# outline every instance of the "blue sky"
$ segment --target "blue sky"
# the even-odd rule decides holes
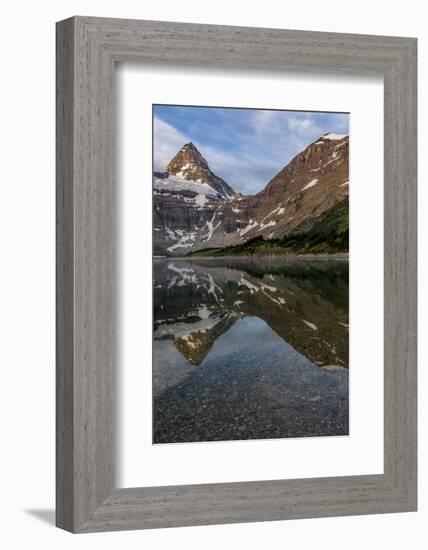
[[[349,132],[349,114],[289,111],[171,106],[155,105],[154,110],[154,169],[162,172],[169,161],[186,142],[192,141],[206,159],[213,172],[227,181],[235,190],[245,194],[253,194],[261,190],[275,174],[308,145],[327,132],[345,134]]]

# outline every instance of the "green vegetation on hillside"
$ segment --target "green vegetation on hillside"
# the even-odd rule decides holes
[[[269,255],[292,254],[330,254],[349,251],[349,200],[345,199],[323,214],[308,231],[293,232],[281,238],[266,240],[260,236],[236,246],[200,250],[189,254],[191,256],[210,256]]]

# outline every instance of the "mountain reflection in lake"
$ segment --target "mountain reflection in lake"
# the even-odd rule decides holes
[[[153,423],[153,443],[162,443],[339,435],[348,435],[348,262],[344,260],[317,260],[205,259],[189,260],[163,259],[154,261]]]

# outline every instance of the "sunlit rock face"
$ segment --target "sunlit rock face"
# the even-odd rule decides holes
[[[256,195],[244,196],[237,193],[227,183],[212,172],[206,160],[192,143],[186,144],[169,163],[163,173],[155,172],[153,178],[154,229],[153,234],[155,255],[182,256],[194,251],[210,248],[220,248],[242,244],[259,236],[267,240],[279,238],[292,233],[306,232],[331,211],[337,205],[347,200],[349,192],[349,135],[326,134],[310,145],[286,166]]]

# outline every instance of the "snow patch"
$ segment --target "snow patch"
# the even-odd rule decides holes
[[[262,284],[262,291],[265,296],[273,302],[280,306],[282,305],[280,301],[280,299],[276,299],[274,298],[266,292]]]
[[[213,328],[217,324],[220,319],[218,316],[214,316],[209,319],[199,321],[190,325],[184,322],[178,323],[170,322],[174,319],[167,319],[162,322],[164,323],[157,327],[154,333],[154,338],[157,339],[167,335],[173,335],[177,338],[182,338],[187,341],[191,335],[197,332],[204,333]]]
[[[206,306],[207,305],[204,305],[198,310],[198,314],[201,319],[208,319],[210,316],[210,312]]]
[[[346,135],[348,134],[342,134],[328,133],[324,135],[323,135],[321,139],[324,140],[340,140],[348,136]]]
[[[217,213],[214,213],[214,214],[211,220],[210,221],[206,221],[206,224],[208,228],[208,233],[206,238],[205,241],[210,241],[214,233],[219,226],[222,222],[221,220],[214,226],[213,224]]]
[[[273,211],[269,212],[267,215],[262,218],[261,223],[263,226],[264,221],[269,218],[278,211],[281,210],[281,203],[280,205],[276,207]]]
[[[176,249],[178,248],[187,247],[191,247],[193,243],[189,243],[183,244],[185,243],[177,243],[167,248],[168,251],[171,252]]]
[[[258,292],[259,288],[248,281],[242,276],[239,282],[240,286],[244,286],[248,288],[249,290],[253,292],[254,291]]]
[[[208,293],[213,295],[217,302],[218,303],[219,303],[219,299],[216,293],[216,288],[222,295],[223,293],[223,292],[221,288],[215,283],[211,275],[207,273],[207,279],[206,279],[209,283]]]
[[[313,179],[302,188],[302,191],[310,188],[317,184],[320,181],[317,179]]]
[[[277,288],[273,286],[270,286],[264,283],[261,284],[262,287],[267,289],[271,291],[272,292],[276,292],[277,290]]]
[[[195,200],[195,204],[199,206],[201,209],[208,201],[209,203],[209,199],[206,194],[199,193],[196,197]]]
[[[250,222],[246,227],[240,230],[240,235],[241,237],[253,229],[258,226],[258,222],[251,223],[254,220],[250,220]]]
[[[262,229],[267,228],[273,226],[275,226],[277,222],[273,220],[270,221],[266,224],[261,224],[260,228]]]
[[[171,239],[172,240],[177,240],[177,237],[174,232],[170,228],[166,227],[165,229],[167,234],[167,238]]]
[[[180,229],[175,230],[175,232],[168,228],[165,228],[167,233],[170,240],[179,241],[167,248],[168,252],[173,252],[175,249],[185,247],[185,248],[193,246],[195,239],[196,233],[194,232],[187,234],[182,230]]]
[[[180,276],[185,277],[189,275],[194,274],[194,270],[190,268],[183,268],[177,267],[174,263],[170,262],[168,264],[168,269],[179,274]]]
[[[210,185],[192,180],[188,180],[176,175],[170,175],[164,179],[154,177],[153,184],[154,189],[166,191],[174,191],[178,192],[183,191],[190,191],[199,194],[211,194],[214,198],[217,194],[215,190]]]
[[[196,275],[193,269],[185,268],[180,268],[171,262],[168,265],[168,269],[178,274],[172,278],[169,283],[168,288],[169,289],[175,286],[179,286],[180,287],[184,286],[188,283],[196,283]]]
[[[323,168],[324,168],[331,164],[331,163],[335,162],[337,156],[337,152],[335,157],[335,153],[332,154],[333,158],[325,163],[321,165],[320,169]]]
[[[313,330],[318,330],[318,327],[314,324],[303,319],[302,320],[303,322]]]

